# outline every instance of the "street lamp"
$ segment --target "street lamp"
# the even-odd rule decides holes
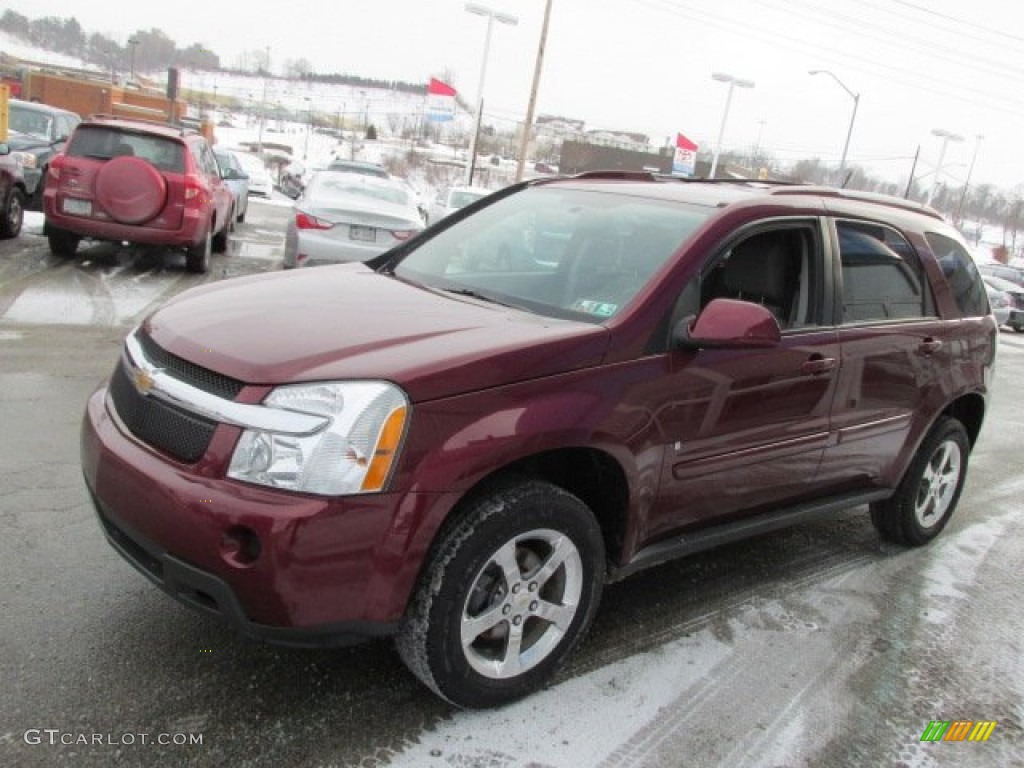
[[[724,131],[732,99],[733,91],[735,87],[746,88],[754,88],[754,82],[738,78],[726,73],[717,72],[712,74],[712,78],[717,81],[728,83],[729,86],[717,140],[713,156],[712,165],[709,174],[709,178],[714,178],[717,167],[724,134]]]
[[[835,74],[828,70],[809,70],[810,75],[824,74],[830,76],[853,100],[853,107],[846,138],[840,162],[839,174],[840,186],[845,186],[845,172],[849,146],[856,117],[859,103],[860,94],[855,93],[842,82]]]
[[[934,174],[933,181],[926,200],[925,204],[930,205],[937,187],[939,176],[942,170],[945,155],[949,142],[959,142],[963,141],[963,137],[959,135],[943,129],[932,129],[931,134],[943,139],[938,160]]]
[[[465,3],[465,11],[488,18],[476,102],[477,108],[475,122],[470,144],[469,161],[467,167],[466,184],[471,186],[475,167],[476,149],[478,137],[481,125],[483,102],[483,92],[493,25],[495,21],[503,24],[518,25],[518,17],[496,11],[488,7],[475,3]]]
[[[134,82],[135,78],[135,51],[140,42],[136,37],[130,37],[127,42],[129,48],[130,64],[130,81]]]

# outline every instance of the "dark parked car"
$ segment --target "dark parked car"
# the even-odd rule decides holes
[[[21,163],[11,155],[8,144],[0,143],[0,239],[17,237],[21,231],[24,215],[24,207],[27,194]]]
[[[164,123],[95,116],[76,127],[65,151],[51,162],[44,195],[45,230],[52,253],[65,257],[73,256],[82,238],[185,248],[187,269],[194,272],[207,272],[211,251],[226,252],[232,223],[232,194],[222,179],[216,159],[206,139],[197,131]]]
[[[292,644],[343,643],[358,637],[396,635],[398,651],[413,673],[438,694],[461,706],[496,706],[536,690],[585,635],[606,583],[675,557],[865,504],[881,536],[904,545],[924,545],[940,533],[955,509],[986,410],[998,336],[983,284],[961,236],[933,210],[901,200],[829,188],[679,180],[610,172],[513,185],[368,262],[237,279],[191,290],[151,314],[129,337],[110,381],[88,401],[81,442],[85,478],[109,542],[155,584],[192,607],[228,621],[245,635]],[[479,251],[516,247],[506,260]]]
[[[43,180],[53,157],[63,150],[73,129],[80,121],[79,114],[40,103],[10,99],[9,104],[9,134],[8,143],[12,153],[22,164],[27,194],[35,205],[39,203],[43,188]]]

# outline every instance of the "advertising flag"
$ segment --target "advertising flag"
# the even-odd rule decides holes
[[[431,77],[427,93],[426,115],[427,119],[433,122],[442,122],[454,120],[456,108],[456,90],[447,84]]]
[[[688,176],[694,176],[696,167],[696,154],[699,146],[681,133],[677,133],[676,144],[674,154],[672,171],[673,175]]]

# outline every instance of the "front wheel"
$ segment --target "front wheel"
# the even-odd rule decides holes
[[[403,661],[422,682],[449,701],[461,707],[490,707],[505,704],[533,692],[548,680],[559,663],[574,649],[589,628],[599,602],[603,584],[604,550],[600,528],[591,512],[580,500],[557,486],[534,480],[504,483],[471,503],[458,523],[441,535],[411,603],[396,642]]]
[[[871,505],[871,518],[874,525],[883,537],[901,545],[918,546],[928,543],[942,531],[955,510],[966,476],[970,446],[966,430],[958,420],[948,417],[941,417],[921,445],[895,494],[888,499]]]

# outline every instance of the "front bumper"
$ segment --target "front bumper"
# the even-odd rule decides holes
[[[360,638],[392,634],[401,618],[419,566],[405,551],[405,544],[438,499],[426,494],[379,494],[339,498],[289,493],[224,479],[223,470],[238,435],[237,428],[219,425],[204,457],[193,465],[176,462],[143,444],[127,432],[108,401],[104,387],[88,401],[81,437],[83,472],[107,538],[117,551],[159,587],[186,605],[225,620],[244,635],[290,645],[338,645]],[[239,535],[258,546],[239,547]]]

